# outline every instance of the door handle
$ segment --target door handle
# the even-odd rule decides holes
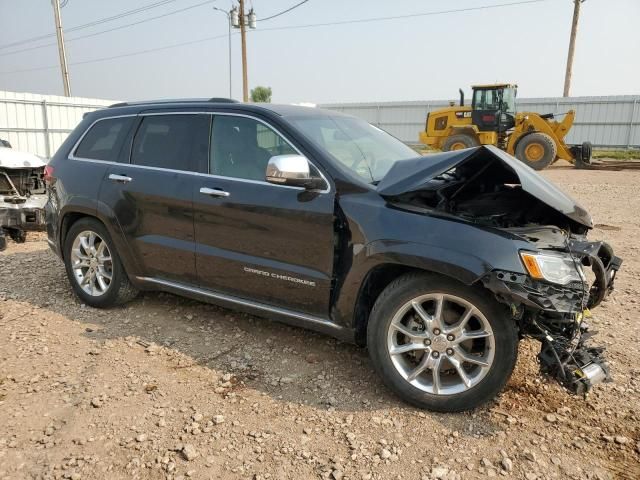
[[[220,197],[229,197],[230,193],[226,191],[220,189],[216,189],[204,187],[203,187],[201,188],[200,189],[200,193],[211,196]]]
[[[128,176],[124,175],[114,174],[110,174],[108,178],[113,181],[115,182],[122,183],[128,183],[132,181],[132,178]]]

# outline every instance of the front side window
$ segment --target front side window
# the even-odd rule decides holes
[[[121,117],[119,118],[111,118],[97,121],[86,134],[74,152],[74,156],[79,158],[108,161],[126,161],[126,159],[120,159],[119,154],[120,150],[133,122],[134,117]]]
[[[145,116],[142,121],[134,139],[131,160],[131,164],[161,168],[187,171],[206,172],[206,161],[209,144],[209,130],[210,116],[198,114],[165,114]]]
[[[515,114],[516,110],[515,102],[516,100],[516,88],[505,88],[503,94],[503,99],[502,97],[503,105],[503,111],[513,114]]]
[[[499,100],[497,90],[491,89],[477,89],[474,93],[474,110],[489,110],[494,111],[499,109]]]
[[[298,153],[282,137],[269,127],[253,119],[239,116],[218,115],[214,117],[211,138],[210,163],[209,172],[215,175],[261,181],[265,180],[266,168],[269,160],[272,156]]]
[[[368,183],[375,183],[381,180],[391,168],[395,162],[419,156],[414,150],[386,132],[358,118],[343,116],[302,116],[286,118],[318,147],[327,152],[341,165],[356,174]]]

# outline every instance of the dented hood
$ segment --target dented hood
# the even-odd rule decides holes
[[[41,158],[33,154],[16,150],[11,148],[4,147],[0,147],[0,168],[14,169],[29,168],[39,168],[44,166],[48,163]]]
[[[522,189],[526,192],[553,209],[559,212],[571,220],[589,228],[593,227],[591,216],[586,210],[549,181],[532,169],[512,156],[493,146],[481,146],[467,149],[430,155],[396,162],[388,172],[377,185],[377,192],[384,197],[392,197],[418,191],[434,189],[439,186],[430,181],[434,178],[473,159],[478,160],[479,155],[485,161],[498,160],[509,170],[515,174]]]

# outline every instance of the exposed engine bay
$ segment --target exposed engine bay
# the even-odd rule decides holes
[[[43,207],[46,202],[46,192],[44,178],[45,161],[36,156],[23,152],[19,152],[7,147],[0,147],[0,249],[4,248],[7,234],[15,242],[25,242],[27,230],[42,230],[45,224]]]
[[[512,157],[492,147],[481,147],[434,156],[434,162],[415,160],[393,168],[378,185],[378,191],[394,206],[408,210],[455,217],[475,224],[498,229],[530,244],[532,253],[523,255],[522,259],[529,274],[496,270],[490,272],[480,280],[500,302],[509,306],[512,316],[518,323],[521,335],[541,341],[541,350],[538,356],[542,372],[553,377],[571,393],[586,394],[594,384],[610,380],[609,369],[603,356],[603,348],[589,345],[591,336],[587,322],[591,309],[599,305],[613,288],[615,276],[622,262],[605,242],[588,242],[585,235],[592,226],[592,220],[587,211],[545,179]],[[535,257],[561,266],[565,277],[549,280],[538,268]],[[532,263],[529,267],[526,256]]]

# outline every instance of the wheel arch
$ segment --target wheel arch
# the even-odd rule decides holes
[[[476,280],[472,281],[463,281],[461,276],[448,274],[442,268],[425,268],[407,264],[397,263],[383,263],[377,265],[369,270],[365,276],[359,290],[353,313],[353,323],[355,343],[360,346],[366,346],[367,328],[371,312],[376,301],[385,288],[395,280],[404,275],[412,273],[421,273],[433,276],[446,278],[464,285],[470,285],[479,284]]]
[[[78,221],[84,218],[94,219],[102,224],[109,234],[117,250],[126,273],[132,280],[139,272],[139,268],[131,251],[117,222],[111,222],[108,215],[103,215],[100,209],[96,210],[91,210],[80,207],[75,208],[70,207],[61,212],[60,216],[58,237],[59,235],[60,256],[64,262],[65,258],[64,247],[68,233],[72,226]]]
[[[64,261],[64,247],[67,235],[73,224],[83,218],[93,218],[104,224],[104,222],[95,215],[95,211],[80,207],[78,208],[67,208],[60,213],[58,233],[60,250],[60,256]]]
[[[454,126],[450,127],[447,137],[455,135],[466,135],[475,139],[480,143],[479,134],[480,133],[476,125],[466,125],[464,126]]]

